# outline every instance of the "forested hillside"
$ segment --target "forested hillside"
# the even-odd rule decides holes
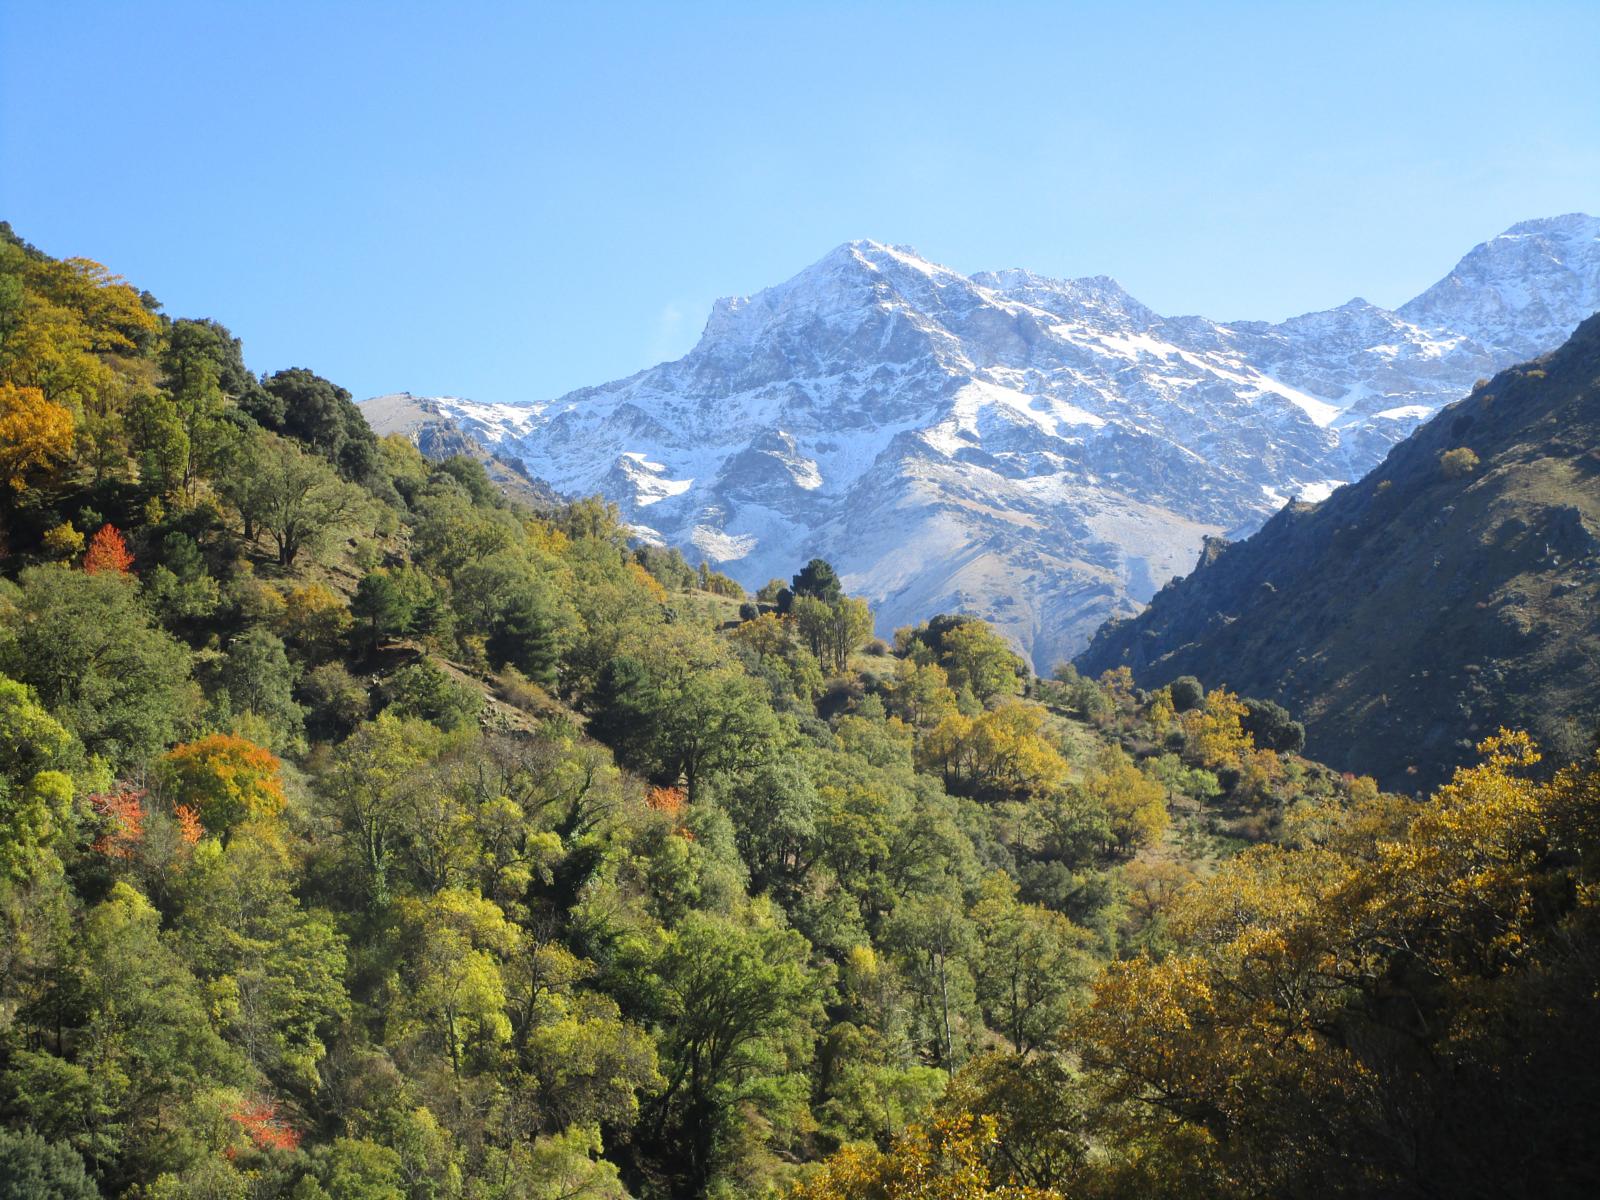
[[[1304,732],[1285,710],[1183,680],[1140,692],[1127,671],[1038,681],[983,622],[952,615],[875,642],[869,613],[820,559],[748,597],[726,577],[630,541],[613,511],[591,500],[534,512],[507,500],[472,458],[426,459],[404,438],[375,438],[341,388],[302,368],[256,377],[221,324],[177,319],[93,262],[45,258],[6,232],[0,246],[0,1079],[0,1197],[552,1200],[753,1196],[862,1197],[1581,1194],[1595,1186],[1600,773],[1536,774],[1536,748],[1515,734],[1489,744],[1487,760],[1420,805],[1299,757]]]
[[[1415,791],[1438,785],[1500,726],[1528,729],[1566,761],[1587,754],[1600,712],[1600,320],[1592,317],[1558,351],[1495,376],[1419,429],[1370,474],[1317,505],[1289,505],[1250,540],[1209,549],[1196,572],[1165,587],[1138,618],[1106,625],[1077,664],[1094,672],[1126,665],[1143,686],[1158,686],[1184,674],[1277,700],[1304,718],[1312,754],[1344,768],[1373,774],[1387,786]]]

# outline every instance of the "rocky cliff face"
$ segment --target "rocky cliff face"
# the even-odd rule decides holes
[[[835,561],[851,590],[871,598],[886,629],[945,610],[975,611],[1011,635],[1042,670],[1080,649],[1105,618],[1132,615],[1169,578],[1190,568],[1206,535],[1249,533],[1295,496],[1315,500],[1371,467],[1421,420],[1542,338],[1549,349],[1586,314],[1600,283],[1600,220],[1573,216],[1519,226],[1468,255],[1452,275],[1397,313],[1359,301],[1273,325],[1160,317],[1105,277],[1054,281],[1018,269],[963,276],[902,248],[866,241],[843,245],[791,280],[750,297],[718,301],[697,347],[682,359],[548,402],[492,405],[439,397],[421,403],[465,435],[565,494],[604,493],[643,537],[677,545],[753,587],[819,553]],[[375,425],[387,432],[382,412],[420,403],[403,396],[369,401]]]
[[[1183,674],[1284,703],[1306,721],[1309,754],[1345,769],[1376,774],[1385,786],[1410,790],[1432,786],[1473,755],[1473,746],[1501,726],[1533,730],[1557,758],[1585,753],[1600,718],[1600,319],[1595,316],[1554,354],[1504,372],[1422,426],[1367,477],[1316,505],[1290,504],[1249,539],[1204,556],[1194,573],[1160,591],[1142,616],[1103,627],[1077,665],[1089,673],[1127,664],[1144,686],[1157,686]]]

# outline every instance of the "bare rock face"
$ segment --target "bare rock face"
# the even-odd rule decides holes
[[[1136,612],[1168,578],[1189,570],[1208,535],[1250,533],[1294,496],[1315,500],[1367,471],[1419,423],[1494,369],[1560,342],[1593,306],[1600,287],[1600,220],[1570,217],[1520,225],[1472,252],[1445,280],[1396,313],[1359,301],[1273,325],[1158,316],[1105,277],[1057,281],[1014,269],[965,277],[902,248],[864,241],[843,245],[783,285],[715,305],[698,346],[682,359],[552,401],[494,405],[444,398],[413,402],[565,495],[606,494],[643,538],[676,545],[753,587],[819,554],[835,561],[850,589],[872,599],[885,630],[942,611],[975,611],[1011,635],[1041,671],[1081,649],[1103,620]],[[377,397],[366,410],[384,433],[397,397]]]

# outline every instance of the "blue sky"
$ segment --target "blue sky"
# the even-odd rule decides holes
[[[713,298],[774,284],[854,236],[903,243],[963,271],[1018,265],[1052,275],[1111,274],[1158,311],[1272,319],[1361,296],[1393,306],[1431,283],[1471,246],[1521,218],[1600,208],[1600,4],[725,4],[82,3],[40,0],[0,6],[0,215],[48,253],[94,257],[159,295],[172,315],[216,316],[241,336],[254,369],[308,365],[363,396],[396,389],[494,400],[540,399],[626,374],[691,347]]]

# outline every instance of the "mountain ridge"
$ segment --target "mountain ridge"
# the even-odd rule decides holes
[[[1361,300],[1273,324],[1159,316],[1106,275],[1055,281],[1017,267],[965,276],[902,247],[866,240],[842,244],[790,279],[747,297],[718,300],[696,347],[682,358],[549,401],[504,406],[434,398],[442,419],[564,494],[603,493],[642,538],[678,546],[753,587],[818,553],[836,561],[848,585],[871,598],[891,627],[957,608],[997,623],[1043,669],[1079,650],[1105,618],[1132,615],[1164,580],[1187,569],[1205,536],[1251,532],[1294,495],[1316,498],[1370,468],[1420,420],[1520,355],[1507,346],[1519,312],[1513,281],[1479,304],[1485,331],[1428,328]],[[1523,231],[1506,254],[1470,252],[1457,266],[1453,297],[1492,269],[1536,271],[1548,301],[1528,319],[1542,331],[1600,289],[1600,220],[1556,217],[1547,246]],[[1578,281],[1556,286],[1551,270],[1565,270]],[[1464,312],[1434,296],[1429,310]]]

